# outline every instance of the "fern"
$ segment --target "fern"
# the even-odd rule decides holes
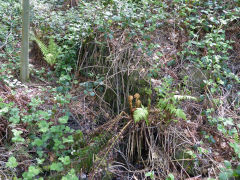
[[[175,109],[175,112],[174,112],[176,116],[185,120],[187,120],[187,119],[186,115],[182,109]]]
[[[149,121],[148,123],[148,109],[146,107],[142,106],[141,108],[137,108],[134,112],[133,114],[133,118],[135,122],[136,123],[142,120],[146,120],[145,121],[148,126]]]
[[[44,58],[46,61],[50,66],[54,66],[56,64],[57,58],[59,54],[59,48],[56,43],[55,43],[53,38],[50,38],[49,43],[49,45],[48,46],[44,44],[41,40],[35,37],[34,38],[34,39],[38,45],[44,57]]]
[[[170,101],[166,101],[163,103],[159,103],[160,106],[159,106],[162,110],[166,110],[172,114],[173,115],[177,117],[185,120],[187,119],[186,116],[186,115],[182,109],[177,108],[177,104],[175,103],[169,103],[172,101],[168,99]]]
[[[174,98],[177,100],[192,100],[197,101],[197,98],[192,96],[182,95],[174,95]]]
[[[159,93],[160,99],[159,97],[158,106],[162,113],[163,111],[163,117],[167,119],[167,120],[171,120],[173,117],[177,117],[186,120],[187,118],[187,117],[183,110],[179,108],[178,108],[180,100],[193,100],[197,101],[197,98],[193,97],[194,96],[180,95],[173,95],[175,94],[171,92],[171,90],[170,86],[167,82],[164,87],[160,88],[161,91],[158,90],[160,89],[157,89]]]

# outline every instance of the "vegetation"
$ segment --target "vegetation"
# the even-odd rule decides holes
[[[24,11],[22,1],[12,0],[0,0],[0,77],[0,179],[112,179],[116,178],[125,179],[218,179],[223,180],[240,178],[240,142],[239,138],[240,118],[240,55],[240,5],[238,0],[171,0],[96,0],[30,1],[30,33],[26,31],[31,43],[21,44],[23,36],[22,31],[24,19],[20,14]],[[22,48],[30,45],[29,56]],[[25,62],[29,61],[29,65],[23,63],[23,53]],[[29,71],[29,82],[24,82],[28,75]]]

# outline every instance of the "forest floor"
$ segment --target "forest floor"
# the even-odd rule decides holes
[[[149,120],[152,124],[151,129],[148,133],[149,141],[152,141],[151,138],[157,138],[154,133],[160,133],[156,136],[162,136],[158,145],[162,149],[151,150],[150,161],[151,166],[143,168],[145,170],[138,171],[144,166],[135,164],[133,159],[131,167],[136,170],[131,172],[134,176],[139,177],[144,176],[145,173],[154,170],[164,174],[169,171],[176,177],[183,173],[190,180],[204,179],[204,173],[216,177],[216,168],[225,167],[221,163],[227,159],[231,160],[233,153],[232,149],[228,144],[229,139],[220,134],[212,127],[205,123],[203,118],[199,114],[204,104],[188,101],[182,107],[191,121],[180,121],[176,123],[167,124],[164,120],[154,123],[155,119],[159,119],[159,110],[152,108],[149,112]],[[126,144],[120,141],[126,141],[130,137],[134,138],[134,132],[130,129],[135,129],[134,124],[128,124],[128,127],[122,126],[120,120],[116,123],[113,116],[110,116],[111,112],[102,111],[96,96],[85,96],[84,89],[80,86],[72,85],[72,89],[69,92],[71,99],[67,106],[59,107],[56,113],[55,119],[62,116],[62,109],[68,109],[71,114],[71,116],[68,122],[68,126],[76,130],[81,130],[84,134],[87,137],[98,128],[102,128],[101,131],[109,128],[109,121],[116,124],[115,133],[122,137],[117,140],[118,144],[126,148]],[[14,102],[17,107],[23,111],[29,111],[29,104],[33,98],[39,98],[43,101],[38,108],[45,111],[51,110],[56,100],[51,90],[57,87],[57,84],[52,81],[48,83],[48,79],[42,79],[32,76],[30,82],[23,84],[17,80],[10,86],[3,82],[0,83],[0,96],[5,103]],[[127,162],[126,157],[119,149],[108,145],[105,149],[108,153],[110,147],[116,155],[107,155],[106,160],[110,166],[108,170],[117,177],[125,176],[130,173],[130,170],[123,170],[122,168],[132,162]],[[171,157],[175,150],[183,147],[188,153],[185,155],[177,155],[184,160],[175,161]],[[190,147],[201,148],[202,154],[197,155],[200,161],[200,166],[192,163],[195,157],[192,153]],[[5,138],[8,130],[8,123],[6,119],[0,123],[1,130],[1,138]],[[204,136],[203,131],[212,134],[214,142],[201,144],[202,141],[208,141]],[[2,146],[1,151],[2,159],[0,160],[5,161],[10,152]],[[27,134],[28,130],[23,124],[18,126],[20,130]],[[33,62],[34,70],[40,70],[43,66]],[[94,170],[88,177],[96,176]],[[203,175],[196,175],[198,176],[190,177],[197,172]],[[151,148],[155,147],[154,142],[150,142]],[[174,69],[168,69],[168,72],[174,71]],[[105,156],[104,150],[102,150],[101,154]],[[98,165],[99,171],[102,172],[101,168]],[[125,163],[119,163],[125,159]],[[14,76],[17,74],[10,74],[9,75]],[[164,168],[166,172],[161,172]],[[82,172],[84,177],[86,172]],[[130,116],[126,117],[131,120]],[[140,131],[135,133],[143,133]],[[142,156],[150,156],[146,154]],[[6,64],[6,61],[1,62]],[[101,178],[101,173],[98,178]],[[161,131],[156,130],[160,128]],[[156,83],[153,79],[153,83]],[[148,149],[149,147],[144,147]]]
[[[222,18],[218,6],[208,9],[208,3],[200,13],[197,12],[204,3],[197,1],[199,9],[193,5],[175,1],[160,5],[154,1],[146,3],[134,3],[126,6],[120,1],[108,2],[113,9],[113,14],[100,2],[85,2],[74,9],[62,8],[55,4],[46,4],[36,1],[34,10],[40,14],[33,21],[36,37],[46,42],[53,37],[61,53],[55,67],[50,67],[42,50],[36,42],[30,45],[30,81],[26,83],[19,82],[19,69],[20,39],[16,38],[15,43],[7,48],[7,44],[0,49],[0,179],[14,179],[23,177],[27,179],[41,178],[52,179],[90,179],[123,180],[127,179],[208,180],[212,178],[226,180],[234,176],[236,180],[240,175],[240,159],[239,132],[240,125],[239,86],[240,69],[238,52],[240,48],[238,20],[225,17],[232,28],[224,27],[227,31],[216,31],[222,28],[222,22],[216,23],[210,15],[216,19]],[[190,19],[182,10],[193,14]],[[44,21],[47,25],[39,25],[39,19]],[[235,14],[230,3],[229,13]],[[118,12],[117,4],[124,9]],[[49,19],[45,17],[47,13],[52,13]],[[175,6],[179,8],[179,12],[175,12]],[[235,41],[230,48],[230,40]],[[208,16],[201,15],[208,11]],[[140,8],[143,13],[139,14]]]

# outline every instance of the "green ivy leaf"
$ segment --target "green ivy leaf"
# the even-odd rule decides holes
[[[63,157],[57,158],[65,165],[66,165],[70,164],[71,160],[70,162],[70,157],[68,156]]]
[[[34,166],[30,166],[28,170],[28,172],[32,174],[33,175],[35,175],[33,177],[39,174],[40,172],[40,170]]]
[[[58,121],[62,124],[66,124],[69,118],[68,116],[62,116],[64,117],[60,117]]]
[[[34,177],[40,173],[40,171],[37,167],[33,166],[29,166],[28,171],[23,173],[23,178],[26,179],[33,179]]]
[[[238,157],[239,159],[240,157],[240,145],[239,144],[234,142],[235,143],[229,143],[229,144],[234,150],[234,151]]]
[[[43,145],[44,142],[39,138],[36,138],[32,143],[32,145],[35,145],[39,147]]]
[[[74,180],[78,180],[79,179],[75,174],[75,170],[73,169],[71,169],[69,173],[68,171],[68,173],[65,177],[64,175],[61,180],[71,180],[69,179]]]
[[[36,98],[31,99],[31,102],[29,104],[33,109],[37,107],[44,102],[38,97]]]
[[[34,115],[25,115],[21,118],[22,122],[27,123],[31,123],[34,119]]]
[[[3,107],[5,108],[1,108],[0,111],[0,116],[4,115],[5,113],[9,112],[9,107]]]
[[[63,168],[62,163],[58,162],[56,163],[52,163],[50,167],[50,170],[54,170],[59,172],[63,170]]]
[[[24,138],[23,139],[20,135],[22,134],[22,131],[19,131],[15,129],[12,130],[14,137],[12,139],[13,142],[24,142],[25,141]]]
[[[38,113],[37,114],[41,117],[40,118],[45,120],[49,120],[51,116],[51,113],[45,111],[40,110],[36,112]]]
[[[226,118],[226,120],[225,118],[223,122],[224,126],[230,125],[230,126],[234,125],[233,120],[232,118]]]
[[[9,118],[9,122],[12,122],[14,124],[18,124],[20,121],[20,116],[19,115],[15,115]]]
[[[37,163],[41,165],[41,163],[42,165],[45,160],[46,159],[43,159],[37,158],[36,161],[37,159]]]
[[[231,169],[232,167],[231,162],[230,162],[226,160],[225,159],[224,164],[227,169]]]
[[[62,139],[64,144],[65,143],[69,143],[74,142],[73,137],[71,134],[70,137],[69,135],[66,139],[64,136]]]
[[[38,125],[39,127],[39,131],[44,133],[48,131],[49,129],[49,125],[51,124],[46,121],[42,121],[44,120],[40,121],[39,121]]]
[[[65,133],[73,133],[74,131],[74,130],[67,126],[66,125],[64,132]]]
[[[10,168],[14,168],[17,167],[18,163],[16,160],[17,159],[13,156],[11,156],[10,158],[9,156],[8,163],[7,161],[6,166]]]
[[[231,169],[227,169],[229,170],[226,170],[220,173],[219,176],[219,180],[228,180],[233,174],[233,170]]]
[[[145,177],[151,177],[149,178],[154,179],[154,171],[150,171],[150,172],[145,173]]]

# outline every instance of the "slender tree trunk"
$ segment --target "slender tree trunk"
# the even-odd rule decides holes
[[[22,22],[23,20],[22,29],[22,35],[21,52],[21,57],[20,74],[20,79],[23,83],[24,82],[28,81],[29,77],[29,28],[30,20],[29,16],[30,6],[29,0],[23,0],[22,3]]]

